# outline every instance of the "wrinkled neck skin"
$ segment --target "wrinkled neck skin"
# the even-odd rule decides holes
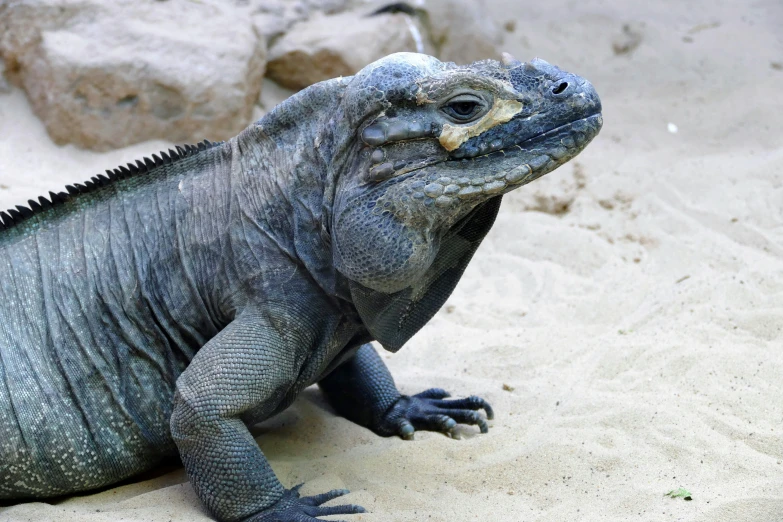
[[[239,154],[233,154],[239,164],[234,175],[241,178],[231,186],[232,198],[242,209],[232,226],[234,239],[243,243],[256,256],[265,256],[263,270],[274,270],[275,265],[294,265],[305,270],[328,295],[347,299],[347,293],[341,289],[341,278],[335,270],[331,254],[329,223],[335,188],[335,175],[340,169],[331,169],[342,143],[336,136],[346,137],[343,124],[334,122],[347,79],[338,78],[314,85],[289,98],[240,134],[232,145]],[[270,250],[281,255],[277,261],[268,259]],[[260,235],[259,245],[248,236]],[[248,234],[249,229],[261,234]]]
[[[507,57],[460,66],[420,54],[398,52],[367,66],[354,76],[316,84],[289,99],[240,135],[234,144],[243,177],[233,190],[243,212],[264,237],[263,249],[250,244],[240,252],[266,252],[262,270],[274,270],[279,253],[311,276],[325,293],[351,303],[370,333],[387,349],[396,350],[428,320],[448,297],[493,221],[502,195],[551,171],[574,157],[596,136],[602,124],[600,99],[589,82],[538,59],[525,64]],[[246,228],[236,227],[241,240]]]
[[[287,100],[230,143],[241,179],[232,184],[232,200],[240,209],[230,227],[232,263],[245,262],[248,269],[257,270],[268,299],[288,293],[290,284],[306,285],[296,292],[299,300],[313,287],[331,297],[344,314],[357,314],[368,334],[388,350],[397,351],[437,312],[455,287],[475,251],[493,224],[502,195],[551,171],[577,155],[596,135],[602,124],[600,99],[589,82],[538,59],[524,64],[504,55],[502,62],[488,60],[460,66],[415,53],[397,53],[367,66],[353,77],[318,83]]]

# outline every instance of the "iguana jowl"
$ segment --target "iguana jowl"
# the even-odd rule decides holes
[[[278,481],[246,426],[283,411],[306,386],[317,382],[340,414],[380,434],[410,438],[416,429],[450,432],[458,422],[487,428],[481,409],[491,416],[489,404],[477,397],[445,401],[446,392],[435,389],[403,397],[370,341],[395,352],[428,321],[449,296],[498,211],[502,195],[560,166],[581,151],[602,127],[600,100],[589,82],[539,60],[522,64],[509,56],[458,67],[424,55],[401,53],[378,60],[352,77],[326,81],[299,92],[229,142],[180,149],[102,176],[6,214],[0,237],[0,499],[37,498],[71,493],[107,485],[154,466],[161,458],[179,452],[195,490],[209,511],[219,520],[302,521],[325,515],[362,512],[359,506],[321,507],[344,490],[304,498]]]

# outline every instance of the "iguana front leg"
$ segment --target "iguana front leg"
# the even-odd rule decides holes
[[[412,439],[416,430],[440,431],[453,437],[458,423],[478,425],[482,433],[488,432],[487,422],[477,410],[483,409],[488,419],[493,419],[493,410],[485,400],[473,395],[463,399],[443,400],[450,395],[442,389],[433,388],[412,396],[402,395],[397,389],[391,375],[371,344],[365,344],[348,360],[319,382],[330,402],[341,415],[384,436],[398,435],[405,439]]]
[[[250,308],[244,311],[200,350],[178,380],[171,423],[171,431],[192,484],[207,509],[221,521],[273,522],[300,522],[315,521],[318,516],[358,513],[365,511],[360,506],[350,505],[322,507],[322,503],[344,494],[347,490],[337,490],[317,496],[299,498],[298,487],[286,490],[278,480],[242,419],[263,419],[274,413],[296,381],[303,363],[316,341],[319,329],[306,326],[314,324],[312,318],[290,316],[284,312],[275,317],[270,312]]]

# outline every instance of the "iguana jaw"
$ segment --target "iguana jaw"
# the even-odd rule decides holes
[[[467,200],[483,196],[492,196],[510,191],[534,180],[554,170],[567,162],[581,152],[600,131],[603,121],[601,112],[564,124],[529,138],[515,145],[468,159],[448,160],[439,165],[441,172],[464,170],[464,161],[474,163],[478,171],[484,171],[482,184],[480,176],[473,176],[469,184],[455,194],[458,199]],[[488,165],[482,168],[481,163]]]
[[[430,163],[413,164],[397,173],[395,182],[399,189],[408,188],[407,193],[414,201],[418,200],[426,205],[427,199],[432,199],[437,208],[449,208],[465,202],[476,201],[508,192],[540,177],[564,164],[582,151],[599,132],[603,124],[602,115],[598,113],[563,124],[504,148],[470,158],[437,160]],[[397,186],[392,191],[397,192]]]

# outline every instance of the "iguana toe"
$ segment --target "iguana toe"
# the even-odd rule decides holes
[[[415,430],[437,431],[448,435],[453,438],[458,438],[457,424],[465,424],[478,426],[481,433],[487,433],[489,428],[487,421],[495,416],[493,410],[487,401],[475,396],[471,396],[466,398],[445,400],[449,395],[445,390],[434,388],[412,396],[402,396],[385,415],[383,422],[388,425],[397,427],[394,429],[382,429],[390,434],[395,433],[404,439],[412,440]],[[477,411],[483,409],[486,414],[486,418]]]
[[[323,519],[317,517],[336,515],[355,514],[367,512],[362,506],[351,504],[332,506],[321,506],[326,502],[349,493],[348,489],[339,489],[308,497],[299,497],[300,484],[285,492],[282,498],[272,507],[248,518],[243,522],[316,522]]]

